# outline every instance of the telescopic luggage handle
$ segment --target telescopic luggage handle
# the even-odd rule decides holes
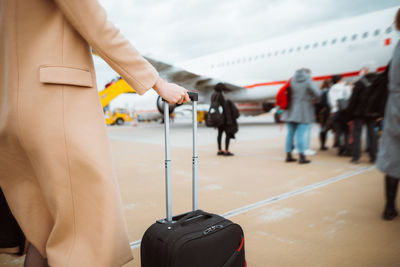
[[[192,102],[192,123],[193,145],[192,168],[192,209],[197,211],[198,207],[198,194],[197,190],[198,186],[198,162],[197,139],[197,109],[198,93],[194,92],[187,92]],[[172,212],[171,179],[170,167],[171,163],[170,153],[169,132],[169,107],[167,101],[164,100],[164,116],[165,138],[165,162],[166,196],[166,207],[167,221],[172,223]]]
[[[189,97],[192,102],[198,101],[198,93],[194,92],[188,92]],[[164,99],[161,99],[165,102],[168,102]]]

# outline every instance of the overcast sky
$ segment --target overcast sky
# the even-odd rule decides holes
[[[313,26],[331,20],[353,16],[400,5],[400,0],[260,0],[99,0],[106,9],[110,19],[133,44],[141,53],[171,63],[182,62],[200,56],[245,44],[263,40]],[[101,60],[95,59],[99,90],[104,86],[104,83],[115,75]]]

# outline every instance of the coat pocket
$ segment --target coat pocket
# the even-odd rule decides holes
[[[43,66],[40,66],[39,71],[39,78],[41,83],[56,84],[60,84],[77,86],[86,87],[92,87],[93,85],[92,77],[91,73],[89,69],[84,69],[72,67],[64,66],[56,66],[47,65]]]

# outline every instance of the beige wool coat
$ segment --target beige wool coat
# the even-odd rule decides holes
[[[0,0],[0,186],[3,190],[11,210],[29,241],[48,259],[50,266],[86,266],[120,266],[132,259],[117,181],[112,168],[109,146],[102,109],[99,100],[90,46],[140,94],[152,87],[158,78],[157,72],[130,44],[107,19],[105,10],[94,0]]]

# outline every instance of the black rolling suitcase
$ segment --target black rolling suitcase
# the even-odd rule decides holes
[[[167,210],[167,218],[158,221],[148,228],[142,239],[141,246],[141,267],[246,267],[244,247],[244,236],[242,228],[238,225],[220,216],[202,211],[197,209],[197,165],[198,161],[197,152],[197,93],[189,93],[193,106],[193,211],[180,215],[172,217],[170,166],[169,137],[169,122],[168,105],[165,101],[164,107],[165,135],[165,166]]]

